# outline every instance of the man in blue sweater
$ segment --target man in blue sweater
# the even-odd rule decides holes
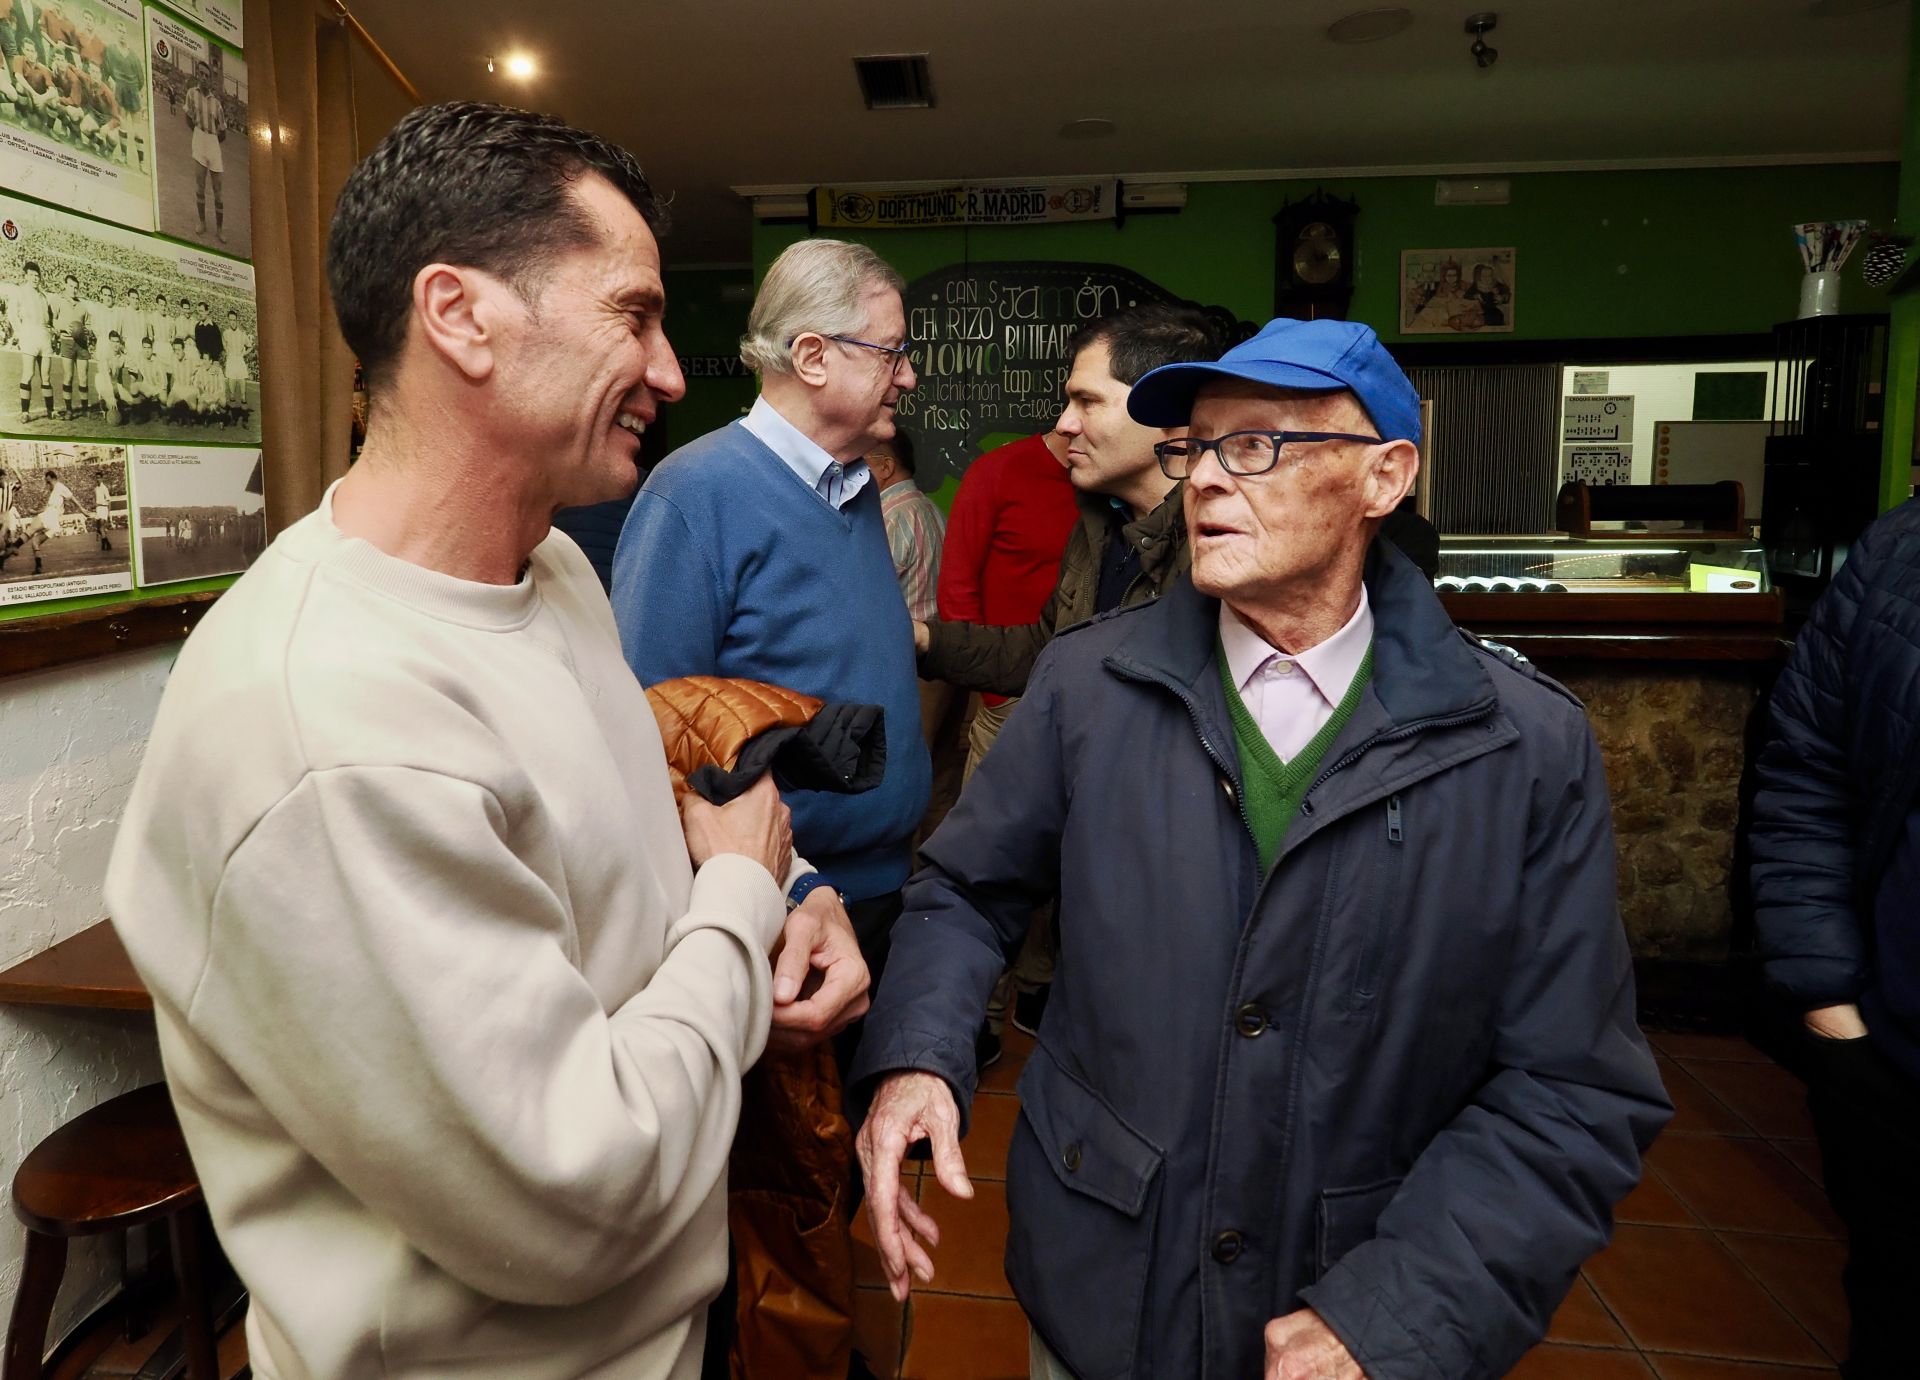
[[[801,886],[827,879],[842,895],[876,987],[910,866],[912,836],[928,802],[931,766],[922,735],[911,622],[894,576],[878,492],[862,456],[894,435],[894,406],[917,382],[907,351],[901,278],[865,246],[816,238],[793,245],[773,263],[753,307],[741,357],[760,375],[762,394],[746,417],[679,449],[657,467],[634,502],[615,552],[612,599],[626,657],[643,685],[690,674],[751,678],[829,700],[882,705],[888,761],[881,786],[860,796],[788,790],[796,848],[818,868]]]
[[[1849,1253],[1844,1279],[1851,1317],[1848,1380],[1914,1376],[1916,1349],[1910,1316],[1920,1277],[1920,716],[1915,713],[1915,684],[1920,681],[1920,501],[1910,501],[1869,526],[1812,612],[1772,693],[1770,737],[1759,760],[1750,838],[1757,930],[1769,982],[1803,1013],[1812,1109],[1829,1197],[1848,1229]]]

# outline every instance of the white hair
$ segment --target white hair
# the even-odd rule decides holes
[[[904,292],[904,282],[899,273],[873,250],[857,243],[827,239],[805,239],[789,247],[772,264],[756,297],[740,347],[741,360],[760,375],[793,373],[791,343],[803,331],[826,335],[857,335],[867,326],[865,298],[875,287]]]

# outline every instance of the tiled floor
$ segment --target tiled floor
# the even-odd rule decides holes
[[[1652,1152],[1644,1182],[1621,1207],[1614,1243],[1589,1262],[1544,1342],[1512,1373],[1517,1380],[1802,1380],[1837,1375],[1835,1360],[1845,1353],[1846,1310],[1838,1282],[1845,1249],[1818,1182],[1818,1156],[1800,1082],[1746,1041],[1727,1037],[1651,1034],[1678,1114]],[[1023,1380],[1027,1374],[1026,1327],[1000,1267],[1006,1229],[1003,1164],[1018,1105],[1012,1090],[1031,1040],[1010,1033],[1005,1059],[987,1073],[965,1150],[977,1193],[971,1204],[950,1199],[917,1164],[907,1170],[942,1229],[934,1282],[899,1307],[885,1291],[865,1218],[856,1227],[860,1340],[877,1374],[912,1380]]]
[[[1838,1226],[1818,1185],[1818,1157],[1798,1080],[1744,1040],[1656,1033],[1652,1038],[1678,1115],[1651,1153],[1646,1179],[1621,1207],[1615,1242],[1589,1262],[1543,1343],[1512,1374],[1520,1380],[1801,1380],[1836,1375],[1847,1324],[1838,1278],[1844,1255]],[[877,1374],[909,1380],[1024,1380],[1027,1374],[1026,1325],[1001,1271],[1006,1229],[1004,1165],[1019,1104],[1012,1090],[1032,1041],[1010,1031],[1006,1057],[986,1075],[965,1150],[977,1195],[970,1203],[950,1199],[917,1163],[907,1173],[943,1230],[934,1283],[898,1306],[884,1289],[865,1216],[857,1223],[858,1338]],[[136,1372],[159,1337],[137,1345],[116,1344],[82,1373],[103,1380]],[[223,1372],[231,1377],[245,1355],[238,1329],[223,1341]]]

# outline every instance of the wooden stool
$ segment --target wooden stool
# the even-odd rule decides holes
[[[204,1252],[209,1223],[200,1187],[164,1083],[112,1098],[56,1130],[29,1153],[12,1182],[13,1209],[28,1231],[24,1270],[8,1329],[0,1380],[42,1380],[47,1328],[65,1268],[69,1239],[113,1232],[159,1220],[166,1220],[181,1303],[187,1370],[191,1380],[219,1380]]]

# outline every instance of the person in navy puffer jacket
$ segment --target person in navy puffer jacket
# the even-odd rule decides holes
[[[1751,835],[1757,925],[1769,982],[1803,1011],[1810,1044],[1810,1095],[1829,1197],[1849,1230],[1849,1259],[1844,1280],[1852,1315],[1848,1380],[1913,1375],[1915,1351],[1906,1315],[1920,1286],[1920,913],[1920,501],[1910,501],[1870,526],[1814,609],[1772,696],[1770,737],[1762,753]]]

